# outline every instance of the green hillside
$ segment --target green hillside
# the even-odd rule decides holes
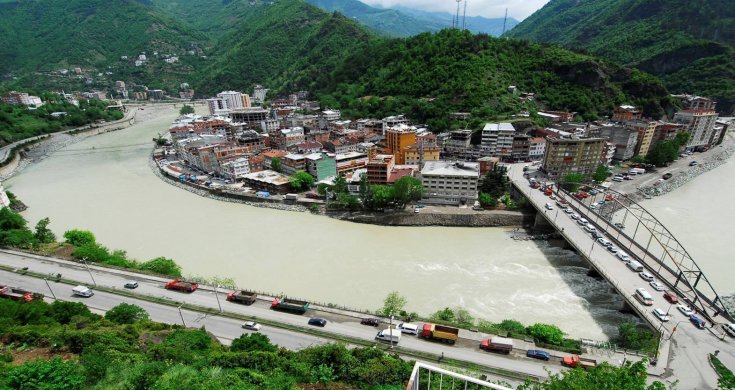
[[[184,54],[189,50],[201,50],[208,44],[206,36],[162,15],[158,10],[132,0],[105,1],[101,0],[32,0],[0,3],[0,34],[3,38],[0,42],[0,76],[7,80],[13,77],[20,77],[17,84],[41,88],[66,82],[73,84],[73,80],[59,81],[46,73],[59,69],[82,68],[89,77],[105,79],[105,85],[114,78],[146,83],[172,75],[171,83],[175,83],[179,75],[184,75],[191,71],[195,61]],[[163,54],[179,55],[182,59],[177,65],[164,66],[163,60],[153,61],[153,51]],[[132,60],[142,52],[146,52],[151,59],[150,65],[136,69]],[[113,75],[97,76],[104,71],[112,71]],[[128,56],[129,60],[122,60],[121,56]]]
[[[510,31],[508,36],[559,44],[569,48],[583,50],[598,56],[642,69],[659,76],[667,87],[674,93],[686,92],[714,96],[720,101],[722,110],[730,111],[735,103],[735,11],[730,0],[705,0],[695,4],[681,0],[596,0],[580,2],[575,0],[553,0]]]
[[[231,33],[237,29],[242,20],[246,18],[258,8],[267,6],[263,0],[139,0],[140,2],[154,7],[161,11],[168,16],[196,30],[206,34],[213,39],[218,39]]]

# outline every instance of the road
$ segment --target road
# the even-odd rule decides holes
[[[717,388],[716,376],[707,360],[707,354],[718,350],[725,355],[726,360],[735,360],[735,340],[727,336],[721,340],[722,331],[718,329],[701,330],[694,327],[684,315],[662,298],[662,292],[656,292],[636,273],[632,271],[615,255],[599,244],[566,213],[562,211],[553,203],[553,210],[547,210],[544,205],[549,202],[555,203],[537,189],[532,189],[523,175],[523,164],[513,164],[509,170],[509,175],[516,186],[546,218],[549,222],[583,257],[587,259],[602,276],[615,287],[633,309],[655,329],[659,329],[664,335],[660,350],[661,354],[657,367],[649,367],[649,373],[661,374],[665,378],[672,374],[674,378],[679,380],[679,388],[687,389],[704,388]],[[638,287],[645,287],[654,298],[654,306],[644,306],[632,297]],[[591,221],[595,220],[590,210],[574,199],[567,199],[579,214]],[[654,307],[669,312],[672,318],[669,322],[663,323],[651,314]],[[619,238],[623,248],[629,248],[630,241],[622,235],[609,234],[608,238]],[[625,249],[629,254],[641,256],[636,250]],[[667,366],[672,372],[665,372]]]
[[[164,279],[120,270],[112,270],[91,265],[90,270],[97,285],[120,290],[127,280],[138,280],[139,287],[132,291],[136,294],[165,300],[175,303],[184,303],[210,309],[218,310],[217,297],[225,312],[307,329],[306,321],[310,317],[320,317],[328,320],[326,327],[318,329],[335,335],[358,339],[373,343],[378,329],[387,328],[386,324],[377,329],[359,324],[359,317],[335,310],[330,312],[313,310],[302,316],[269,310],[269,301],[261,300],[250,306],[227,302],[225,293],[202,288],[190,294],[163,289]],[[515,351],[509,357],[480,351],[478,340],[490,336],[463,330],[468,339],[462,339],[454,346],[424,340],[405,334],[400,343],[400,349],[467,362],[491,368],[521,373],[545,379],[549,372],[556,373],[561,371],[559,359],[555,358],[548,363],[530,359]],[[83,302],[103,312],[121,302],[133,303],[142,307],[148,311],[152,320],[174,324],[182,324],[177,307],[100,291],[90,298],[78,298],[71,295],[72,285],[49,281],[50,287],[58,299]],[[19,270],[26,266],[28,271],[51,275],[62,274],[63,278],[93,287],[92,277],[83,264],[2,250],[0,254],[0,264]],[[182,310],[186,326],[197,327],[204,326],[226,344],[244,332],[240,327],[242,321],[219,316],[206,315],[188,310]],[[325,338],[314,337],[300,332],[265,325],[261,331],[272,339],[276,344],[292,349],[299,349],[310,345],[328,342]],[[0,270],[0,284],[6,284],[44,293],[49,298],[51,293],[42,279]]]

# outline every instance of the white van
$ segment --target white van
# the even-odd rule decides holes
[[[93,291],[89,288],[85,286],[81,285],[80,285],[78,286],[77,286],[72,289],[73,295],[83,297],[90,297],[94,295]]]
[[[731,336],[735,337],[735,323],[726,323],[728,324],[724,324],[723,326],[726,332]]]
[[[402,323],[397,326],[397,328],[403,333],[414,335],[418,335],[419,331],[418,330],[418,326],[414,324],[408,323]]]
[[[643,267],[642,264],[637,261],[633,260],[632,260],[626,264],[631,270],[635,272],[639,272],[643,271]]]
[[[584,226],[584,228],[587,232],[591,233],[596,232],[596,228],[592,225],[590,224],[588,224]]]
[[[394,344],[398,344],[401,339],[401,331],[397,329],[389,330],[391,329],[386,329],[377,333],[375,339],[388,342]]]
[[[653,305],[653,299],[651,295],[643,288],[637,288],[636,290],[635,297],[643,304],[647,306],[649,306]]]

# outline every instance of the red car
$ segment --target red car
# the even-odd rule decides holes
[[[669,303],[674,304],[678,303],[678,298],[676,294],[674,292],[670,291],[666,291],[663,295],[664,297]]]

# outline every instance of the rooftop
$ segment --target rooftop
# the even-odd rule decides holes
[[[479,177],[479,164],[475,163],[463,162],[435,161],[429,161],[425,163],[424,167],[421,171],[421,175],[432,176],[456,176]]]
[[[504,122],[502,123],[488,123],[484,126],[483,131],[509,131],[514,132],[515,130],[511,123]]]

